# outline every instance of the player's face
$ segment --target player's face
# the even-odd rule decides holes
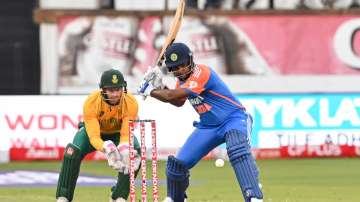
[[[103,90],[106,95],[107,95],[107,99],[110,104],[115,105],[119,103],[123,92],[123,89],[121,88],[104,88]]]
[[[187,79],[188,76],[191,70],[190,67],[190,65],[181,65],[179,66],[174,68],[173,67],[171,71],[175,77],[180,78],[178,79],[183,80]]]

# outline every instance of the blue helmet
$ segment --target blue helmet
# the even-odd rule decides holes
[[[165,54],[165,64],[168,70],[171,72],[173,68],[175,68],[181,65],[186,65],[191,64],[192,66],[192,53],[188,46],[183,43],[173,43],[166,49]]]

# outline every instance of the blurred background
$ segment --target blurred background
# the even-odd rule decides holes
[[[195,63],[208,65],[220,74],[254,118],[254,127],[251,141],[254,155],[260,161],[260,165],[269,165],[263,159],[287,159],[283,163],[302,158],[317,162],[333,159],[357,159],[360,155],[360,0],[187,0],[185,16],[176,40],[188,44],[194,52]],[[77,124],[82,118],[82,105],[88,93],[98,89],[99,77],[104,70],[115,68],[123,72],[129,85],[129,91],[135,93],[144,73],[149,66],[153,66],[165,37],[178,2],[173,0],[2,0],[0,8],[0,160],[3,164],[25,161],[35,162],[49,159],[59,165],[65,145],[71,141],[77,130]],[[152,99],[143,100],[139,97],[140,109],[140,118],[156,120],[159,157],[163,159],[177,151],[193,129],[192,122],[197,116],[188,103],[182,109],[162,104]],[[224,144],[210,153],[206,159],[227,159]],[[88,160],[104,159],[102,154],[95,153],[88,156]],[[280,195],[275,201],[286,201]],[[147,138],[149,149],[152,142]]]

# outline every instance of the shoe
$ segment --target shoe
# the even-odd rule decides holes
[[[162,202],[174,202],[170,197],[166,197]]]
[[[162,202],[174,202],[170,197],[166,197]],[[185,197],[184,202],[187,202],[187,200]]]
[[[69,200],[67,198],[63,197],[58,197],[56,202],[69,202]]]
[[[115,202],[125,202],[127,201],[123,198],[120,197],[116,199]]]
[[[251,201],[249,202],[263,202],[263,199],[251,198]]]
[[[109,202],[126,202],[126,200],[125,199],[120,197],[115,200],[110,197],[110,198]]]

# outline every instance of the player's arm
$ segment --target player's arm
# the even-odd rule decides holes
[[[169,103],[173,105],[178,107],[183,106],[186,100],[189,95],[184,89],[178,88],[176,89],[155,89],[151,91],[150,96],[151,96],[163,102]]]
[[[94,118],[85,118],[84,116],[85,128],[87,133],[91,144],[95,149],[99,151],[103,151],[103,140],[101,139],[100,132],[100,126],[98,120]]]
[[[100,125],[96,115],[96,112],[94,108],[96,108],[91,105],[91,102],[87,102],[84,104],[84,108],[83,110],[84,114],[84,118],[85,128],[89,138],[90,143],[95,149],[99,151],[103,151],[103,146],[104,142],[101,138],[100,131]]]
[[[168,102],[176,106],[182,106],[190,95],[198,95],[204,91],[207,87],[207,84],[210,77],[210,72],[209,68],[203,67],[198,67],[201,68],[201,74],[199,74],[195,76],[191,76],[187,79],[185,83],[181,84],[178,81],[175,89],[154,89],[150,91],[150,96],[151,96],[159,100],[164,102]]]

